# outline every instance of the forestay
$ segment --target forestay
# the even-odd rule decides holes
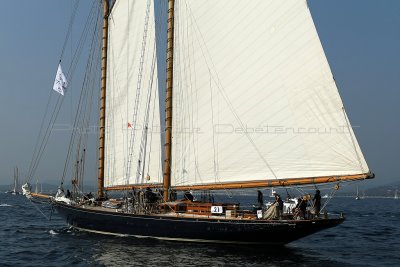
[[[105,171],[105,187],[149,183],[159,183],[162,176],[159,101],[157,78],[157,62],[156,58],[154,4],[152,0],[146,1],[116,1],[109,18],[109,40],[106,107]]]
[[[177,0],[175,6],[174,86],[173,101],[172,186],[195,185],[277,179],[361,174],[369,171],[368,167],[349,123],[339,94],[310,13],[306,0],[254,0],[250,1],[234,0]]]

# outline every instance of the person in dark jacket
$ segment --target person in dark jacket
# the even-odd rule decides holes
[[[66,198],[71,198],[71,191],[70,193],[69,189],[67,189]]]
[[[259,190],[257,190],[258,196],[257,195],[257,200],[259,208],[261,208],[263,205],[263,201],[264,203],[263,198],[263,193]]]
[[[299,209],[301,213],[302,218],[306,219],[307,217],[307,198],[305,197],[304,196],[300,203],[299,208]]]
[[[192,202],[194,201],[194,197],[193,195],[190,191],[186,191],[184,194],[184,200],[187,200]]]
[[[320,212],[321,208],[321,199],[320,190],[316,190],[316,192],[313,199],[313,204],[315,211],[315,215],[318,216]]]
[[[280,195],[279,194],[275,194],[275,202],[273,203],[277,203],[278,209],[278,211],[279,215],[278,213],[279,219],[283,214],[283,201]]]

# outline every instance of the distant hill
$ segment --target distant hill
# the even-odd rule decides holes
[[[368,196],[379,196],[390,197],[394,197],[396,191],[397,189],[399,196],[400,194],[400,182],[396,183],[380,186],[365,190],[365,195]]]
[[[396,190],[398,191],[398,195],[400,196],[400,182],[395,182],[397,183],[391,183],[386,185],[382,185],[369,188],[365,188],[364,185],[360,184],[359,191],[359,195],[361,196],[372,197],[394,197]],[[338,196],[355,196],[356,192],[357,184],[353,185],[348,185],[350,186],[343,185],[343,187],[334,195]]]

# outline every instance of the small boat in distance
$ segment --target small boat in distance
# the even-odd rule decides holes
[[[357,185],[357,190],[355,200],[360,200],[361,199],[359,195],[359,189]]]
[[[324,199],[332,198],[327,194],[326,194],[321,197]]]
[[[395,199],[399,199],[398,192],[397,188],[395,191],[394,198]]]
[[[43,185],[44,184],[40,183],[40,191],[39,188],[39,180],[37,177],[35,187],[35,193],[38,194],[43,192]]]
[[[276,192],[274,189],[274,188],[271,188],[270,198],[271,197],[273,197],[274,199]]]
[[[18,167],[15,167],[14,170],[14,185],[13,189],[6,192],[7,193],[9,193],[13,195],[18,195],[21,193],[16,189],[19,188],[18,183],[18,178],[19,174],[18,171]]]

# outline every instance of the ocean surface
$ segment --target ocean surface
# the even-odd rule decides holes
[[[400,266],[400,200],[390,199],[364,199],[356,201],[352,198],[336,198],[330,201],[329,210],[333,212],[345,212],[347,219],[342,225],[321,232],[281,247],[257,247],[179,243],[121,237],[107,236],[76,231],[69,228],[57,214],[52,214],[50,221],[44,217],[50,217],[51,209],[45,205],[34,205],[24,197],[0,193],[0,266],[164,266],[323,266]]]

